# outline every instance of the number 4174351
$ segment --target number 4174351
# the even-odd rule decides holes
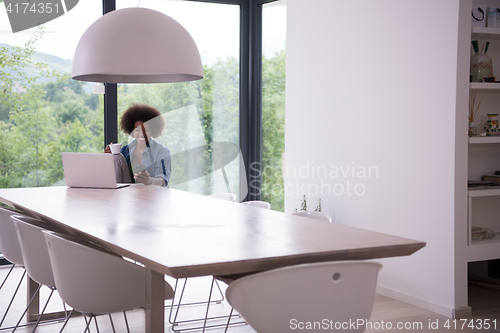
[[[497,320],[485,319],[449,319],[443,324],[444,328],[451,329],[487,329],[485,330],[491,329],[496,330],[497,326]]]
[[[14,3],[16,4],[9,3],[6,8],[6,10],[9,14],[13,12],[16,14],[37,13],[44,13],[49,14],[53,12],[58,13],[59,11],[59,2],[51,3],[44,3],[42,2],[38,3],[34,3],[24,2],[22,3]]]

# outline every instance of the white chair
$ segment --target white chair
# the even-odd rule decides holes
[[[16,212],[8,209],[0,208],[0,251],[7,260],[13,264],[11,267],[0,288],[2,287],[16,265],[22,267],[24,271],[18,284],[0,322],[0,329],[5,329],[2,326],[10,309],[27,271],[24,270],[24,262],[22,253],[17,234],[11,216],[12,215],[16,214]]]
[[[240,202],[243,204],[257,207],[267,209],[271,209],[271,205],[269,202],[257,200],[252,200],[254,201],[250,201]]]
[[[231,283],[226,290],[226,297],[229,302],[242,316],[253,329],[260,333],[295,332],[299,327],[300,323],[324,323],[323,319],[336,323],[349,323],[350,320],[355,322],[359,319],[369,319],[372,310],[378,273],[382,265],[378,263],[358,261],[360,262],[327,262],[292,266],[246,276]],[[325,332],[325,326],[310,328],[306,332]],[[365,326],[359,326],[348,332],[364,332]],[[335,326],[328,329],[337,331]]]
[[[301,212],[296,212],[292,214],[295,215],[296,215],[324,221],[329,222],[333,222],[332,218],[328,215],[320,212],[308,211],[299,211]]]
[[[89,329],[90,321],[98,315],[119,312],[141,307],[145,307],[146,301],[146,273],[143,267],[128,261],[97,245],[74,237],[48,232],[44,232],[53,270],[55,281],[60,297],[64,302],[83,314],[90,317],[85,330]],[[173,299],[174,293],[169,284],[165,282],[165,299]],[[128,331],[128,322],[126,321]]]
[[[236,195],[232,193],[215,193],[207,196],[210,197],[223,200],[234,202],[236,199]]]
[[[327,215],[323,213],[317,212],[306,211],[302,211],[300,212],[294,213],[294,215],[302,216],[319,220],[327,221],[328,222],[332,222],[332,219]],[[242,202],[242,204],[245,204],[266,208],[266,207],[265,203],[269,205],[267,209],[270,209],[271,205],[269,203],[262,201],[249,201],[245,202]],[[236,280],[232,277],[222,276],[217,276],[216,279],[224,282],[229,285]],[[229,318],[228,325],[229,325],[230,320]],[[232,311],[231,309],[231,315],[232,313],[233,309]],[[265,204],[260,204],[263,203]]]
[[[15,215],[11,217],[14,223],[17,233],[22,253],[26,271],[31,278],[39,285],[28,305],[29,307],[37,294],[38,294],[42,285],[47,286],[51,291],[35,325],[33,331],[35,331],[42,318],[48,304],[56,288],[49,255],[43,231],[48,230],[62,232],[61,229],[42,221],[24,216]],[[21,318],[14,329],[14,332],[20,324]],[[64,303],[63,304],[66,315],[68,315]],[[28,311],[27,307],[22,316]]]

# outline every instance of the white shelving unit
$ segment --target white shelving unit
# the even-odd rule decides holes
[[[472,241],[471,236],[471,228],[474,226],[481,226],[481,221],[473,221],[473,200],[487,200],[488,196],[493,198],[490,200],[498,200],[498,205],[500,205],[500,184],[499,187],[490,188],[472,189],[468,189],[468,235],[466,252],[467,254],[467,261],[482,261],[500,258],[500,235],[494,239],[488,240]],[[484,28],[472,27],[471,40],[476,40],[489,41],[493,44],[500,43],[500,28]],[[500,145],[500,136],[486,136],[484,137],[473,137],[469,138],[469,149],[477,147],[484,150],[497,149]],[[500,94],[500,83],[470,82],[470,89],[479,92],[490,94]],[[492,57],[494,64],[500,64],[498,57]],[[500,232],[500,218],[499,216],[498,226],[496,232]],[[500,170],[500,165],[498,165],[498,170]],[[497,170],[490,170],[493,172]]]

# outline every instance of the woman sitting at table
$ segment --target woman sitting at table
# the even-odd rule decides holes
[[[130,144],[126,145],[121,148],[121,154],[114,155],[116,178],[117,183],[128,183],[132,182],[132,177],[137,182],[147,185],[168,186],[171,173],[171,154],[169,149],[152,138],[160,136],[165,126],[165,122],[159,111],[155,108],[151,106],[142,104],[132,104],[122,115],[120,123],[120,128],[126,133],[133,136],[134,140]],[[105,153],[111,153],[109,145],[105,149]]]

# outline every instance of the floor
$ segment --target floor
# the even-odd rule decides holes
[[[453,320],[417,307],[379,295],[376,296],[372,314],[366,332],[418,332],[483,332],[487,333],[500,332],[500,290],[485,288],[470,284],[469,289],[469,297],[473,312],[474,324],[485,323],[487,318],[492,326],[496,322],[496,330],[493,326],[488,329],[473,329],[469,327],[471,320],[454,322]],[[4,330],[1,329],[15,324],[23,310],[26,303],[25,281],[21,285],[20,292],[0,329],[0,333],[13,331],[12,329]],[[207,296],[211,280],[207,278],[196,278],[189,280],[185,301],[191,302]],[[5,312],[10,298],[22,273],[21,269],[16,268],[7,281],[6,285],[0,292],[0,322]],[[127,319],[132,333],[144,332],[144,310],[127,311]],[[206,307],[198,305],[180,308],[179,320],[190,318],[203,318]],[[85,327],[84,319],[80,316],[71,318],[65,329],[65,333],[83,332]],[[210,316],[227,315],[231,309],[225,301],[220,304],[215,304],[211,307]],[[62,327],[62,323],[41,324],[36,332],[43,333],[59,332]],[[116,332],[126,332],[124,314],[113,314],[113,322],[115,326]],[[101,316],[98,320],[100,332],[112,332],[111,323],[108,316]],[[255,331],[247,325],[237,325],[229,327],[228,332],[239,333],[250,333]],[[63,309],[62,303],[58,297],[54,296],[49,303],[48,311],[59,311]],[[0,266],[0,282],[3,280],[8,271],[8,266]],[[33,327],[23,327],[15,331],[21,333],[32,332]],[[215,328],[207,331],[216,333],[224,332],[224,328]],[[42,293],[42,301],[48,297],[49,291],[45,289]],[[173,332],[170,324],[166,323],[167,332]],[[168,318],[170,311],[169,307],[166,307],[166,318]],[[95,325],[91,324],[92,332],[96,332]],[[186,323],[178,328],[187,328]],[[168,280],[174,286],[175,280]],[[226,323],[225,318],[218,323]],[[22,324],[27,324],[23,319]],[[448,322],[448,326],[444,325]]]

